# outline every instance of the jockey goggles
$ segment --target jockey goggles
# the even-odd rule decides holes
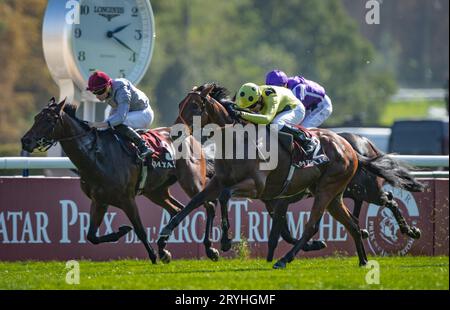
[[[102,95],[106,92],[107,88],[108,87],[104,87],[104,88],[98,90],[92,91],[93,94],[97,96]]]

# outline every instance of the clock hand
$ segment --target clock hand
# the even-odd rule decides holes
[[[120,44],[129,50],[134,53],[136,53],[136,52],[121,40],[116,37],[113,34],[112,38],[118,42]]]
[[[130,25],[132,24],[130,22],[129,24],[119,27],[112,31],[111,30],[111,34],[115,34],[123,30],[129,26]]]

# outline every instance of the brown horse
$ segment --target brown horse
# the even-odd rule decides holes
[[[137,185],[140,181],[141,165],[134,154],[127,152],[116,139],[111,131],[99,131],[89,128],[86,123],[77,119],[75,115],[76,106],[68,104],[63,101],[58,104],[53,97],[47,106],[35,117],[33,127],[22,137],[22,146],[24,150],[31,152],[35,149],[45,150],[58,141],[65,152],[79,170],[82,191],[91,199],[90,224],[87,239],[94,244],[117,241],[132,229],[127,226],[120,227],[119,231],[103,236],[97,237],[96,233],[101,223],[109,205],[122,209],[130,220],[138,237],[145,247],[152,263],[156,263],[156,253],[148,242],[144,228],[141,221],[135,199],[137,192]],[[176,160],[176,169],[156,169],[148,168],[148,174],[143,193],[148,198],[168,211],[172,217],[185,207],[170,194],[169,187],[177,181],[188,195],[192,197],[203,189],[209,180],[206,162],[199,143],[191,137],[187,137],[183,142],[183,148],[188,151],[186,157]],[[205,201],[205,206],[207,210],[207,232],[212,230],[215,204],[209,201]],[[218,250],[212,248],[208,233],[206,233],[204,243],[208,257],[213,260],[217,260],[219,256]],[[156,129],[165,139],[168,144],[172,143],[169,128]],[[163,262],[170,261],[170,253],[160,256]],[[199,159],[194,158],[193,154],[203,154]]]
[[[358,168],[357,172],[348,185],[344,194],[344,198],[351,198],[355,202],[353,211],[353,215],[358,219],[363,202],[372,203],[389,208],[396,219],[402,233],[407,235],[412,238],[416,239],[420,238],[421,234],[420,230],[416,227],[410,227],[407,223],[400,211],[396,202],[391,192],[385,192],[383,186],[386,181],[378,176],[364,169]],[[415,179],[408,170],[408,166],[388,156],[384,156],[383,159],[397,177],[397,181],[394,185],[411,192],[420,192],[424,190],[424,186]],[[339,133],[339,135],[348,141],[355,151],[359,154],[369,158],[383,157],[383,153],[375,147],[372,142],[366,138],[350,133]],[[228,95],[229,93],[225,88],[215,85],[210,94],[213,98],[227,109],[232,102]],[[185,104],[183,113],[187,119],[192,119],[193,115],[201,116],[196,102],[190,102]],[[287,223],[285,220],[280,229],[283,239],[293,245],[296,241],[290,234]],[[283,208],[306,197],[310,196],[310,193],[300,193],[300,194],[287,198],[283,200]],[[223,127],[226,122],[234,122],[237,120],[232,120],[227,111],[223,110],[216,110],[215,114],[223,114],[218,120]],[[278,241],[277,237],[269,240],[268,260],[271,261]],[[325,246],[324,243],[319,243],[315,241],[308,245],[309,250],[317,250]],[[273,215],[273,201],[264,201],[269,214]],[[221,196],[221,200],[225,200],[221,205],[227,205],[226,200],[222,197],[229,197],[230,193],[226,191]],[[223,225],[224,236],[228,236],[228,225]],[[369,233],[365,230],[361,231],[363,238],[367,238]],[[198,91],[202,91],[208,84],[198,87]],[[222,212],[222,217],[227,216],[227,212]],[[221,221],[228,223],[227,217]],[[222,243],[227,240],[223,238]]]
[[[353,214],[358,219],[363,200],[369,203],[374,203],[389,208],[393,213],[398,222],[402,232],[415,239],[420,238],[420,230],[415,227],[409,227],[399,210],[395,200],[392,199],[392,193],[388,193],[383,190],[383,185],[385,180],[370,172],[360,168],[346,189],[344,196],[353,199],[355,203]],[[384,156],[383,159],[397,177],[396,182],[393,186],[398,186],[409,191],[423,191],[424,187],[412,177],[406,167],[399,162],[388,156]],[[383,155],[368,139],[356,135],[345,133],[340,134],[347,140],[357,153],[366,157],[373,158]],[[228,232],[229,226],[228,222],[227,203],[231,195],[230,191],[225,190],[221,195],[219,199],[222,207],[222,227],[223,233],[221,241],[221,248],[225,251],[231,247],[231,241],[228,237]],[[189,102],[185,100],[183,103],[183,111],[179,114],[184,114],[187,121],[185,121],[186,125],[191,126],[193,115],[201,116],[204,123],[207,116],[205,109],[201,109],[195,101]],[[263,201],[271,217],[274,217],[274,205],[282,205],[281,209],[286,208],[290,203],[294,203],[311,194],[303,192],[296,195],[280,200],[273,200]],[[225,88],[218,86],[214,86],[210,94],[214,99],[227,109],[234,102],[228,97],[229,93]],[[274,233],[281,229],[281,234],[284,240],[291,244],[295,244],[296,240],[290,234],[285,216],[280,227],[274,226]],[[232,119],[224,109],[218,109],[213,113],[221,115],[217,121],[219,125],[224,125],[228,122],[232,123],[238,121]],[[268,244],[269,248],[267,257],[268,261],[272,260],[274,252],[278,242],[277,236],[272,234]],[[303,248],[304,251],[319,250],[326,246],[324,242],[313,241]],[[361,230],[363,238],[367,238],[369,233],[365,230]],[[198,91],[203,91],[208,84],[197,88]],[[179,117],[179,122],[183,121]]]
[[[171,219],[169,223],[161,232],[158,242],[159,254],[165,255],[166,242],[175,227],[193,210],[199,206],[205,201],[217,199],[222,193],[227,192],[232,196],[259,199],[273,202],[275,215],[270,239],[278,238],[277,228],[279,229],[285,215],[287,206],[283,198],[296,195],[308,189],[313,193],[315,198],[310,217],[301,238],[285,256],[275,264],[273,268],[284,268],[306,244],[318,230],[318,226],[323,214],[326,210],[346,227],[354,239],[359,259],[361,265],[365,265],[367,260],[357,220],[353,217],[345,206],[343,200],[343,194],[346,187],[356,172],[359,164],[380,176],[393,182],[395,178],[389,171],[384,169],[380,158],[368,159],[357,154],[346,140],[329,130],[316,129],[311,131],[318,137],[324,150],[330,161],[325,165],[295,171],[291,182],[287,188],[283,190],[283,186],[290,170],[291,153],[282,147],[278,148],[278,165],[275,170],[263,171],[258,168],[266,160],[260,156],[255,159],[248,158],[242,159],[215,159],[215,174],[205,190],[195,196],[187,206],[181,212]],[[208,94],[213,90],[214,85],[205,87],[201,92],[192,91],[182,103],[180,109],[180,118],[187,122],[188,117],[192,116],[191,112],[185,114],[187,104],[193,102],[198,106],[197,110],[201,111],[202,126],[210,123],[221,124],[230,124],[230,119],[224,119],[226,109]],[[248,149],[249,143],[255,143],[247,140],[244,149]],[[222,128],[219,134],[223,134],[226,129]],[[222,148],[226,148],[224,138]],[[232,142],[237,142],[235,136]],[[284,197],[279,197],[282,191]],[[222,109],[222,113],[217,112]]]
[[[351,198],[354,202],[353,216],[359,218],[360,213],[363,202],[372,203],[389,209],[393,214],[400,228],[401,233],[406,235],[414,239],[418,239],[422,236],[420,229],[414,226],[409,226],[399,209],[397,202],[394,199],[392,192],[386,192],[383,188],[385,180],[364,169],[359,169],[347,188],[344,194],[344,198]],[[394,185],[409,192],[423,192],[425,187],[412,176],[408,170],[412,168],[398,161],[389,156],[385,156],[386,163],[390,168],[402,181]],[[357,153],[369,158],[379,157],[384,155],[371,141],[364,137],[349,133],[340,133],[338,134],[347,140]]]
[[[221,250],[225,252],[229,251],[232,246],[232,240],[229,236],[229,230],[230,226],[229,222],[227,205],[231,197],[231,191],[225,190],[219,197],[219,201],[221,205],[221,212],[222,218],[221,225],[222,229],[221,246]],[[211,96],[220,102],[228,103],[230,99],[228,96],[228,92],[224,87],[214,86],[211,92]],[[307,242],[307,244],[301,249],[306,252],[320,250],[326,247],[326,243],[322,241],[314,241]],[[281,237],[288,243],[294,245],[298,240],[292,237],[288,228],[287,221],[285,223],[280,229]],[[175,123],[178,124],[183,124],[187,127],[189,136],[193,134],[191,128],[194,114],[192,114],[188,123],[180,114]],[[274,214],[275,202],[271,200],[263,200],[264,203],[269,215],[273,218]],[[214,173],[214,160],[207,158],[208,172],[208,176],[212,176]],[[199,111],[196,104],[192,105],[186,105],[183,107],[187,109],[185,113],[191,110],[197,111],[197,116],[204,117]],[[204,85],[197,88],[200,90],[204,89]],[[275,245],[270,248],[275,249]],[[203,121],[207,121],[206,117]],[[180,103],[180,109],[182,106]],[[300,197],[296,201],[301,199]]]

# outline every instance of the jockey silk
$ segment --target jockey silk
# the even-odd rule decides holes
[[[125,79],[116,79],[112,81],[112,88],[111,95],[104,101],[109,105],[113,108],[112,109],[109,118],[105,120],[113,127],[123,123],[126,119],[129,113],[129,112],[142,111],[150,108],[149,98],[141,91],[134,86],[131,82]]]
[[[294,76],[296,77],[289,78],[288,84],[288,88],[293,92],[296,97],[302,101],[304,105],[307,110],[312,108],[324,100],[326,94],[325,90],[322,86],[315,82],[308,80],[303,77],[299,76]]]
[[[298,106],[300,106],[303,104],[294,95],[289,89],[282,87],[272,86],[262,85],[264,86],[259,86],[262,93],[263,101],[263,105],[262,109],[260,113],[256,113],[242,112],[241,117],[246,120],[256,124],[261,124],[266,125],[271,123],[278,114],[286,110],[286,109],[293,110]]]

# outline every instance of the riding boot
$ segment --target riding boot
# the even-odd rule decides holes
[[[315,151],[317,144],[312,138],[307,137],[305,133],[302,131],[294,127],[288,126],[282,126],[284,127],[280,130],[286,132],[293,135],[294,139],[300,142],[301,145],[307,156],[310,156]]]
[[[138,149],[139,152],[138,157],[142,160],[143,160],[148,156],[153,154],[154,150],[151,148],[147,146],[145,142],[135,130],[128,126],[122,124],[115,127],[115,130],[123,137],[134,143]]]

